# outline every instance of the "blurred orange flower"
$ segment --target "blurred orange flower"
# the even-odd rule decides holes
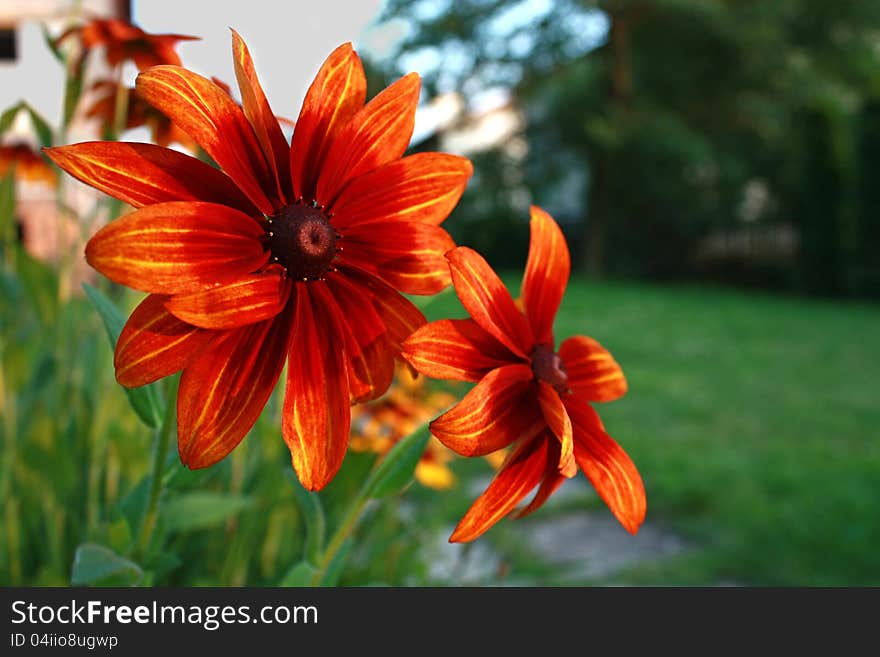
[[[0,146],[0,177],[5,176],[10,170],[14,170],[14,174],[17,180],[29,182],[39,182],[54,186],[57,182],[57,175],[55,169],[38,153],[29,145],[25,143],[13,143]]]
[[[136,89],[121,87],[112,80],[100,80],[93,84],[92,89],[96,96],[95,100],[85,113],[85,117],[99,120],[106,132],[113,129],[117,105],[117,95],[121,92],[127,95],[125,99],[126,115],[124,129],[131,129],[142,127],[150,128],[152,143],[165,147],[177,144],[192,152],[197,151],[198,145],[189,135],[174,125],[168,117],[140,97]]]
[[[415,377],[408,366],[400,365],[396,371],[396,381],[382,398],[352,408],[352,429],[351,448],[356,451],[383,454],[390,450],[395,444],[453,404],[456,398],[449,392],[426,389],[424,377]],[[448,465],[455,455],[432,436],[415,470],[415,479],[430,488],[443,489],[451,487],[455,481],[455,477]]]
[[[117,18],[102,19],[98,18],[81,25],[67,29],[53,41],[56,47],[70,39],[76,39],[81,49],[82,56],[96,48],[103,46],[107,63],[112,68],[127,60],[133,61],[139,70],[143,71],[152,66],[164,64],[181,65],[181,59],[174,49],[179,41],[198,40],[198,37],[178,34],[150,34],[128,22]]]
[[[289,145],[267,101],[244,41],[233,31],[233,53],[242,107],[211,80],[179,66],[156,66],[138,75],[137,93],[195,140],[219,168],[174,150],[148,144],[91,142],[49,149],[49,156],[71,175],[139,209],[105,226],[87,243],[86,258],[93,267],[112,280],[150,294],[132,313],[118,340],[115,356],[116,379],[125,386],[139,386],[182,370],[177,401],[178,450],[183,463],[192,468],[208,467],[226,456],[239,443],[257,419],[288,362],[281,430],[300,481],[309,491],[324,488],[341,466],[350,437],[350,403],[376,399],[389,387],[401,342],[426,319],[403,294],[434,294],[450,284],[450,273],[444,255],[455,243],[440,225],[458,201],[473,170],[468,159],[440,153],[420,153],[403,158],[412,134],[421,80],[409,73],[365,104],[366,82],[361,61],[349,43],[330,54],[307,93]]]
[[[589,336],[574,336],[563,341],[557,354],[552,327],[570,275],[570,257],[563,234],[550,215],[534,205],[531,210],[531,243],[522,288],[522,311],[484,258],[465,246],[447,253],[456,293],[471,319],[435,321],[420,328],[403,344],[403,355],[419,372],[435,378],[478,382],[456,406],[431,423],[431,431],[444,445],[465,456],[481,456],[510,445],[510,454],[485,492],[473,503],[449,539],[459,543],[475,539],[510,512],[537,486],[535,497],[518,515],[522,516],[539,508],[565,479],[582,470],[622,525],[634,535],[644,519],[646,504],[643,482],[631,459],[608,434],[589,402],[614,400],[625,393],[627,385],[622,371],[610,353]]]

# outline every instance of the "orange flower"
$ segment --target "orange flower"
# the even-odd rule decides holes
[[[158,145],[167,147],[175,143],[194,153],[198,145],[189,135],[175,126],[168,117],[140,97],[135,89],[123,88],[127,95],[125,129],[131,129],[143,126],[150,128],[152,141]],[[91,88],[98,96],[85,113],[86,118],[98,119],[107,128],[112,128],[115,118],[119,85],[110,80],[99,80]]]
[[[564,340],[556,353],[552,326],[569,278],[570,260],[565,238],[553,218],[539,208],[531,207],[531,244],[522,287],[522,312],[496,274],[479,254],[464,246],[447,254],[456,293],[471,319],[435,321],[418,329],[403,345],[403,356],[420,372],[434,378],[478,382],[456,406],[430,424],[432,433],[449,448],[465,456],[481,456],[509,446],[512,450],[486,491],[474,502],[449,539],[461,543],[478,537],[515,508],[536,485],[538,489],[530,504],[517,515],[522,516],[539,508],[564,480],[581,469],[624,527],[634,535],[644,519],[646,503],[642,481],[631,459],[607,433],[589,402],[614,400],[626,392],[625,376],[611,355],[592,338],[578,335]]]
[[[359,452],[386,453],[398,442],[436,415],[440,411],[449,407],[456,400],[450,393],[441,391],[430,391],[425,388],[423,377],[414,377],[408,366],[398,366],[397,371],[397,380],[382,398],[352,408],[352,449]],[[432,436],[416,467],[415,478],[423,485],[437,489],[445,489],[453,485],[455,477],[448,465],[455,455]]]
[[[17,180],[31,182],[41,182],[51,186],[55,185],[57,181],[56,171],[52,168],[50,164],[27,144],[23,143],[13,143],[15,144],[0,145],[0,179],[12,169]]]
[[[198,142],[220,169],[180,152],[148,144],[91,142],[48,150],[52,158],[71,175],[140,209],[105,226],[87,243],[86,258],[93,267],[116,282],[150,293],[129,318],[115,349],[116,379],[125,386],[139,386],[182,370],[177,403],[179,455],[187,466],[200,469],[225,458],[254,424],[288,361],[282,432],[301,482],[310,491],[323,488],[339,469],[349,441],[350,401],[374,400],[389,387],[402,340],[426,320],[420,311],[400,293],[434,294],[451,282],[443,254],[455,245],[440,225],[459,199],[472,170],[467,159],[435,152],[402,157],[411,137],[420,83],[415,73],[399,79],[365,105],[366,82],[361,62],[349,43],[339,47],[327,58],[307,94],[289,145],[259,83],[245,42],[233,31],[233,53],[243,108],[212,81],[178,66],[157,66],[137,76],[137,92]]]
[[[160,64],[180,65],[181,61],[175,50],[177,42],[187,40],[198,40],[198,37],[174,34],[150,34],[135,26],[121,19],[112,18],[108,19],[94,19],[82,25],[68,29],[55,39],[56,47],[64,41],[72,37],[77,38],[83,54],[103,45],[108,66],[114,67],[126,60],[132,60],[140,71]]]

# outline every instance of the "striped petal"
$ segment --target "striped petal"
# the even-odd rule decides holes
[[[486,490],[472,505],[458,524],[450,538],[449,542],[463,542],[472,541],[484,533],[502,518],[509,513],[537,486],[544,476],[550,456],[549,440],[532,440],[524,443],[500,471],[496,475]]]
[[[636,534],[645,517],[646,509],[646,498],[642,480],[634,464],[618,443],[605,432],[596,412],[586,403],[568,396],[566,403],[566,408],[571,419],[574,436],[574,457],[579,467],[583,471],[605,503],[628,532]]]
[[[380,397],[390,387],[394,371],[394,351],[388,336],[388,330],[374,307],[370,291],[353,283],[346,277],[335,271],[326,277],[327,285],[339,309],[344,323],[349,372],[349,382],[353,401],[364,402]]]
[[[373,221],[414,221],[438,225],[443,222],[459,200],[473,171],[470,161],[461,157],[440,153],[419,153],[394,161],[350,181],[332,207],[334,225],[343,232],[350,226]]]
[[[339,258],[342,263],[351,264],[376,275],[404,293],[426,295],[436,294],[447,286],[451,281],[448,264],[443,254],[455,247],[453,240],[443,228],[425,223],[409,222],[378,221],[350,227],[340,241],[342,251]]]
[[[145,385],[180,371],[190,362],[213,337],[213,333],[190,325],[171,315],[165,308],[166,297],[158,295],[148,295],[134,310],[121,331],[115,347],[114,362],[117,381],[123,386],[134,387]]]
[[[516,357],[507,349],[470,319],[444,319],[422,326],[403,343],[403,355],[417,371],[432,378],[446,380],[479,381],[492,370],[516,361]]]
[[[107,224],[90,239],[86,247],[86,258],[90,265],[115,282],[143,291],[162,294],[175,294],[195,291],[204,286],[227,283],[245,275],[266,263],[268,256],[260,242],[263,232],[256,221],[236,210],[212,203],[168,202],[145,207]]]
[[[468,247],[458,247],[447,255],[454,287],[462,304],[476,322],[480,326],[519,357],[526,358],[531,354],[534,342],[530,328],[524,316],[519,310],[506,287],[482,256]]]
[[[208,467],[222,459],[237,446],[256,421],[274,389],[284,365],[290,330],[290,313],[286,312],[278,317],[223,334],[182,370],[177,403],[178,427],[178,450],[182,462],[191,469]]]
[[[401,157],[408,146],[413,132],[415,113],[420,91],[420,78],[416,73],[410,73],[389,86],[374,97],[368,104],[358,111],[340,131],[327,154],[323,169],[317,183],[317,200],[324,205],[331,206],[346,182]]]
[[[522,518],[541,508],[549,498],[569,477],[561,473],[558,466],[560,459],[560,449],[559,442],[553,437],[549,435],[542,439],[547,441],[549,451],[545,473],[537,491],[528,505],[512,514],[514,518]]]
[[[568,376],[568,384],[574,394],[588,401],[610,401],[620,398],[627,390],[627,382],[621,368],[608,351],[592,338],[585,336],[572,336],[561,343],[559,353]]]
[[[357,268],[340,264],[338,270],[355,283],[372,293],[372,304],[388,330],[388,335],[392,346],[396,352],[400,351],[402,343],[417,329],[426,323],[424,315],[417,307],[388,284],[375,276]]]
[[[136,81],[137,93],[196,141],[264,214],[271,215],[278,204],[272,173],[263,155],[260,145],[242,109],[225,91],[208,79],[182,67],[166,65],[154,67],[139,74]]]
[[[572,424],[558,393],[548,384],[542,381],[537,382],[539,404],[544,418],[548,425],[554,437],[560,444],[560,455],[558,466],[560,473],[569,478],[575,476],[577,468],[573,456],[573,447]]]
[[[291,342],[282,424],[283,435],[292,456],[293,466],[302,485],[309,491],[321,490],[333,477],[340,467],[347,448],[350,430],[350,403],[344,338],[341,332],[341,323],[329,292],[323,282],[296,284],[297,300],[294,327],[294,336]]]
[[[458,404],[435,420],[430,425],[431,432],[447,447],[464,456],[482,456],[503,448],[520,439],[532,437],[546,426],[535,398],[531,382],[533,375],[529,366],[516,364],[504,366],[492,371],[467,393]]]
[[[553,347],[554,343],[552,327],[570,275],[570,256],[563,233],[551,216],[536,206],[532,206],[530,224],[530,248],[522,285],[522,296],[526,313],[537,343]]]
[[[318,174],[323,168],[327,153],[337,134],[364,105],[366,94],[366,80],[361,62],[349,42],[335,49],[323,64],[307,93],[293,133],[290,166],[294,191],[297,197],[311,200],[315,198]]]
[[[252,216],[261,216],[256,208],[224,173],[202,161],[178,151],[150,144],[106,141],[108,142],[88,142],[46,149],[46,154],[61,168],[79,180],[137,208],[166,201],[202,201],[226,205]]]
[[[238,33],[232,30],[235,73],[241,94],[243,110],[254,131],[271,170],[275,181],[278,198],[285,203],[293,200],[293,195],[290,176],[290,148],[284,136],[279,123],[271,109],[257,76],[249,50]]]
[[[290,295],[290,282],[280,271],[268,273],[247,275],[230,284],[216,286],[190,294],[172,296],[165,304],[167,310],[183,321],[195,326],[208,329],[230,329],[270,319],[282,311]]]

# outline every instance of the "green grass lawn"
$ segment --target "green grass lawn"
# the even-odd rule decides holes
[[[658,523],[683,535],[692,548],[675,559],[651,563],[616,576],[631,583],[702,585],[725,583],[753,585],[880,585],[880,402],[880,307],[816,301],[709,288],[572,281],[556,322],[557,341],[578,332],[594,336],[616,356],[629,380],[629,391],[623,399],[597,407],[609,431],[625,447],[641,471],[648,495],[647,523]],[[430,312],[460,314],[456,299],[447,297]],[[517,276],[508,277],[511,290],[519,289]]]
[[[512,538],[512,528],[566,510],[608,512],[590,495],[541,510],[527,521],[503,520],[472,547],[472,555],[484,546],[503,552],[508,582],[710,585],[880,585],[880,408],[878,404],[880,308],[857,304],[822,302],[705,288],[573,281],[556,322],[557,340],[580,332],[597,338],[618,358],[630,382],[626,397],[598,408],[610,433],[624,446],[642,472],[648,495],[648,523],[679,534],[690,548],[672,559],[652,560],[598,582],[567,581]],[[302,553],[305,526],[293,496],[289,456],[281,438],[277,394],[253,430],[228,459],[205,471],[189,472],[170,454],[165,511],[153,544],[137,547],[136,533],[152,456],[152,432],[140,424],[112,377],[112,354],[95,311],[81,298],[58,309],[34,281],[46,273],[34,270],[22,281],[5,275],[0,320],[3,414],[0,483],[4,504],[0,535],[0,584],[67,585],[75,550],[83,542],[99,543],[138,563],[147,575],[139,583],[173,585],[277,585]],[[491,473],[481,458],[455,462],[461,483],[450,492],[438,493],[414,485],[364,523],[342,583],[431,583],[423,547],[438,536],[443,540],[476,494],[469,481]],[[330,527],[369,463],[352,453],[337,480],[321,494]],[[425,306],[430,318],[464,315],[450,291]],[[116,303],[127,313],[136,297],[117,294]]]

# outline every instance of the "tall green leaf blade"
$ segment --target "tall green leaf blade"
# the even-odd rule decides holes
[[[140,418],[147,426],[154,428],[158,427],[162,420],[162,406],[158,392],[154,384],[150,384],[136,388],[123,388],[132,407]],[[101,317],[110,340],[111,346],[114,350],[120,333],[125,323],[125,319],[116,307],[105,295],[84,281],[83,287],[87,295]]]
[[[11,126],[16,116],[23,106],[23,102],[19,102],[4,110],[0,116],[0,135],[6,132]]]
[[[44,147],[51,147],[54,143],[53,130],[45,119],[29,104],[25,103],[24,106],[30,117],[40,143]]]
[[[75,586],[106,584],[131,585],[137,584],[143,577],[143,569],[135,563],[120,556],[110,549],[98,544],[86,543],[80,545],[75,552],[71,575],[71,584]]]
[[[292,566],[280,581],[278,585],[282,587],[304,587],[309,586],[312,579],[318,570],[312,564],[305,561],[301,561]]]
[[[292,486],[296,500],[306,526],[306,532],[304,552],[304,558],[312,563],[318,563],[324,548],[326,525],[322,503],[317,493],[313,493],[304,489],[292,471],[288,471],[292,482]]]
[[[211,492],[193,492],[173,497],[165,502],[162,512],[162,521],[166,529],[171,532],[180,532],[207,529],[221,525],[227,520],[248,508],[253,503],[249,497],[225,493]]]
[[[415,431],[397,443],[384,457],[368,480],[369,498],[381,498],[398,492],[411,481],[415,468],[427,445],[430,434],[427,424],[420,427]]]

